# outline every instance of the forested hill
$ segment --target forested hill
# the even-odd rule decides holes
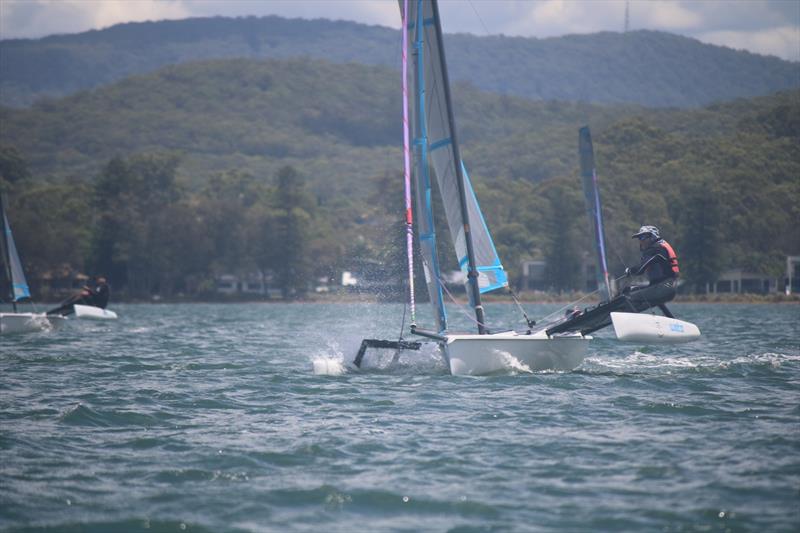
[[[349,191],[351,195],[363,194],[362,180],[389,170],[396,170],[400,160],[402,105],[396,73],[387,68],[348,64],[340,65],[309,59],[277,60],[217,60],[174,66],[57,100],[42,101],[27,109],[0,108],[0,142],[17,147],[24,155],[35,175],[63,178],[93,176],[114,155],[169,150],[184,153],[182,172],[190,182],[199,183],[220,171],[237,169],[265,177],[287,162],[329,190]],[[642,109],[634,106],[602,106],[593,104],[538,102],[480,91],[463,83],[452,88],[465,157],[473,173],[540,181],[565,173],[572,165],[572,138],[576,125],[587,122],[602,126]]]
[[[609,32],[544,39],[449,34],[445,40],[452,80],[465,80],[482,89],[534,99],[638,104],[653,107],[695,107],[739,97],[763,95],[800,86],[800,67],[797,63],[706,44],[685,37],[654,31],[639,31],[622,34]],[[166,65],[213,58],[284,58],[304,56],[340,63],[350,62],[399,68],[399,33],[392,29],[343,21],[288,19],[273,16],[260,18],[209,18],[122,24],[103,30],[31,40],[0,40],[0,104],[22,107],[43,96],[62,96],[136,74],[146,73]]]
[[[385,265],[402,265],[402,259],[386,259],[393,248],[391,228],[402,220],[402,171],[400,102],[394,70],[305,59],[282,60],[216,60],[171,67],[26,109],[0,108],[0,186],[8,192],[17,240],[29,272],[41,274],[65,263],[82,271],[112,273],[115,286],[140,295],[196,291],[211,286],[214,275],[226,272],[294,272],[293,287],[305,287],[365,259]],[[581,284],[576,268],[589,245],[577,168],[577,131],[585,123],[592,127],[605,208],[606,228],[615,272],[637,255],[628,236],[642,222],[659,225],[681,254],[684,279],[698,287],[731,266],[780,276],[787,254],[800,255],[800,233],[794,230],[800,215],[800,91],[734,101],[700,109],[670,110],[560,102],[539,102],[481,91],[458,83],[453,88],[463,156],[504,264],[514,278],[524,258],[546,258],[552,288],[571,289]]]

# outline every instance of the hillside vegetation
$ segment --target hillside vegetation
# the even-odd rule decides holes
[[[481,89],[533,99],[615,103],[632,103],[653,107],[696,107],[734,98],[770,94],[776,91],[800,87],[800,69],[796,63],[702,43],[692,39],[661,32],[638,31],[622,34],[609,32],[544,39],[456,34],[445,36],[452,80],[468,81]],[[351,62],[400,69],[400,33],[388,28],[341,21],[288,19],[273,16],[260,18],[209,18],[122,24],[103,30],[31,40],[0,40],[0,105],[26,106],[42,96],[63,96],[170,65],[206,59],[311,57],[341,64]]]
[[[327,196],[329,190],[364,196],[364,178],[399,168],[402,110],[397,73],[388,69],[351,64],[343,66],[305,59],[261,61],[245,60],[214,61],[175,66],[62,99],[42,102],[23,110],[0,108],[0,141],[20,149],[36,175],[85,177],[95,175],[111,157],[133,153],[172,150],[183,154],[181,172],[191,186],[223,170],[235,169],[266,177],[288,163],[296,167]],[[474,173],[539,181],[558,175],[573,167],[573,129],[582,122],[604,125],[640,108],[583,104],[531,102],[520,98],[492,95],[462,84],[453,89],[465,157]]]
[[[395,72],[384,68],[293,59],[213,61],[172,67],[59,100],[44,101],[27,110],[0,109],[0,184],[11,196],[9,211],[27,268],[36,276],[66,264],[78,270],[111,275],[115,288],[137,295],[207,292],[217,274],[261,272],[290,296],[300,294],[318,277],[333,278],[359,264],[379,265],[390,274],[404,265],[401,259],[402,181],[400,105]],[[616,273],[637,257],[630,235],[641,223],[658,224],[681,256],[685,279],[698,287],[732,265],[780,275],[787,254],[800,254],[800,237],[794,229],[800,209],[800,91],[740,100],[696,110],[648,110],[637,107],[541,102],[483,92],[466,85],[455,85],[454,95],[464,157],[503,261],[515,279],[522,258],[547,258],[551,287],[566,290],[581,286],[576,266],[589,244],[577,170],[577,131],[585,123],[593,129],[612,263]]]

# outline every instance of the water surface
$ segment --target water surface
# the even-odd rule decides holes
[[[800,517],[800,305],[673,305],[676,315],[699,324],[703,339],[687,345],[652,347],[616,343],[610,331],[599,332],[585,363],[573,373],[530,373],[515,365],[495,376],[451,377],[434,349],[411,354],[390,365],[391,355],[369,356],[365,371],[348,366],[363,337],[398,338],[404,307],[391,304],[271,304],[187,305],[115,305],[119,322],[73,322],[60,332],[0,337],[0,529],[64,531],[565,531],[798,531]],[[519,321],[513,305],[488,305],[489,318],[514,326]],[[531,316],[542,317],[557,305],[528,305]],[[469,328],[469,319],[451,308],[452,321]]]

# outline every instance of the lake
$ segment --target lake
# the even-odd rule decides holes
[[[800,305],[673,304],[675,316],[697,323],[703,334],[702,340],[682,345],[652,347],[617,343],[611,330],[598,332],[584,364],[575,371],[532,373],[516,367],[485,377],[453,377],[434,348],[408,353],[393,365],[372,356],[362,371],[349,366],[363,337],[398,339],[404,312],[401,304],[113,304],[121,319],[115,322],[70,322],[61,331],[0,338],[0,531],[798,531],[800,517]],[[492,322],[521,326],[514,305],[488,304],[486,313]],[[545,316],[560,305],[525,305],[532,318]],[[456,325],[467,328],[470,320],[453,307],[449,312]]]

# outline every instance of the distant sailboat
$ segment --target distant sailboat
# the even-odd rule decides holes
[[[580,365],[586,354],[589,338],[577,333],[549,336],[544,330],[536,333],[509,331],[491,333],[481,301],[482,294],[509,286],[508,280],[483,217],[461,157],[452,105],[438,5],[435,0],[401,0],[404,33],[403,42],[404,144],[406,176],[406,209],[411,319],[411,333],[434,340],[439,344],[452,374],[484,374],[506,369],[512,359],[532,370],[571,370]],[[436,179],[459,266],[466,277],[466,288],[478,333],[457,333],[450,330],[444,302],[444,287],[436,243],[437,237],[432,208],[432,179]],[[412,223],[416,224],[423,269],[433,312],[433,330],[417,328],[413,284]],[[419,343],[365,340],[354,364],[360,366],[366,348],[371,346],[410,349]],[[411,173],[409,132],[409,100],[413,106],[412,123],[415,166]],[[413,61],[410,76],[406,76],[408,51],[412,51]],[[415,208],[410,199],[411,180],[416,192]],[[413,91],[408,90],[408,77],[412,80]]]
[[[19,333],[48,330],[61,325],[66,320],[59,316],[48,316],[43,313],[17,313],[17,303],[23,301],[30,300],[30,292],[16,247],[10,225],[6,216],[2,194],[0,194],[0,222],[2,226],[1,238],[2,258],[8,283],[8,294],[13,307],[13,313],[0,313],[0,334]]]

